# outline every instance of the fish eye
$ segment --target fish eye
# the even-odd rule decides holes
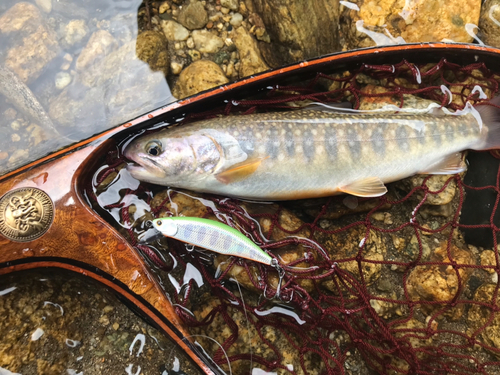
[[[162,152],[162,146],[161,142],[157,141],[152,141],[146,144],[146,151],[149,155],[153,156],[157,156],[161,154]]]

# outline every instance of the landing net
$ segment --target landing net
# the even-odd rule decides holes
[[[290,203],[260,204],[139,184],[139,188],[121,188],[119,201],[101,207],[113,214],[121,231],[145,257],[163,281],[180,318],[221,369],[234,374],[250,373],[254,367],[267,372],[302,374],[378,373],[383,374],[500,374],[500,313],[497,301],[499,265],[495,217],[500,199],[500,164],[492,159],[495,167],[484,172],[494,181],[469,187],[461,176],[417,176],[389,185],[389,193],[380,198],[364,199],[342,196]],[[468,100],[475,106],[498,93],[499,78],[482,63],[461,66],[442,60],[438,64],[416,65],[404,61],[396,65],[365,65],[355,71],[331,76],[320,74],[305,85],[274,87],[265,98],[231,103],[221,110],[188,116],[184,123],[224,114],[246,114],[256,111],[280,110],[305,101],[338,102],[350,101],[355,108],[371,108],[382,102],[402,106],[426,99],[455,110],[462,109]],[[281,301],[273,299],[278,280],[273,268],[242,259],[230,258],[201,250],[189,251],[184,244],[171,240],[161,240],[149,245],[139,242],[138,235],[145,232],[147,220],[170,215],[199,216],[218,220],[237,228],[266,250],[285,260],[285,276],[281,290]],[[97,175],[89,194],[96,202],[100,193],[111,188],[124,165],[122,156],[111,152],[105,166]],[[479,191],[492,196],[491,205],[476,224],[461,224],[460,213],[468,203],[467,192]],[[481,229],[485,248],[464,241],[463,230]],[[140,208],[139,201],[147,204],[146,215]]]

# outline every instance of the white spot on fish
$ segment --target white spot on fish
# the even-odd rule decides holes
[[[340,1],[340,4],[350,9],[358,11],[360,10],[357,4],[349,2],[350,1]]]

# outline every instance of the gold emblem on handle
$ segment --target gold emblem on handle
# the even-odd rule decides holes
[[[43,235],[49,228],[53,222],[54,214],[54,206],[52,201],[48,195],[42,190],[35,188],[20,188],[6,193],[0,200],[0,234],[13,241],[20,242],[28,242],[36,239]]]

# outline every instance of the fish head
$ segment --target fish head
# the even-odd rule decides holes
[[[211,139],[198,134],[186,134],[182,133],[166,136],[161,132],[140,137],[130,143],[124,150],[124,156],[134,163],[128,165],[127,169],[132,176],[141,181],[181,188],[188,183],[198,179],[206,172],[214,168],[219,161],[219,155]]]

